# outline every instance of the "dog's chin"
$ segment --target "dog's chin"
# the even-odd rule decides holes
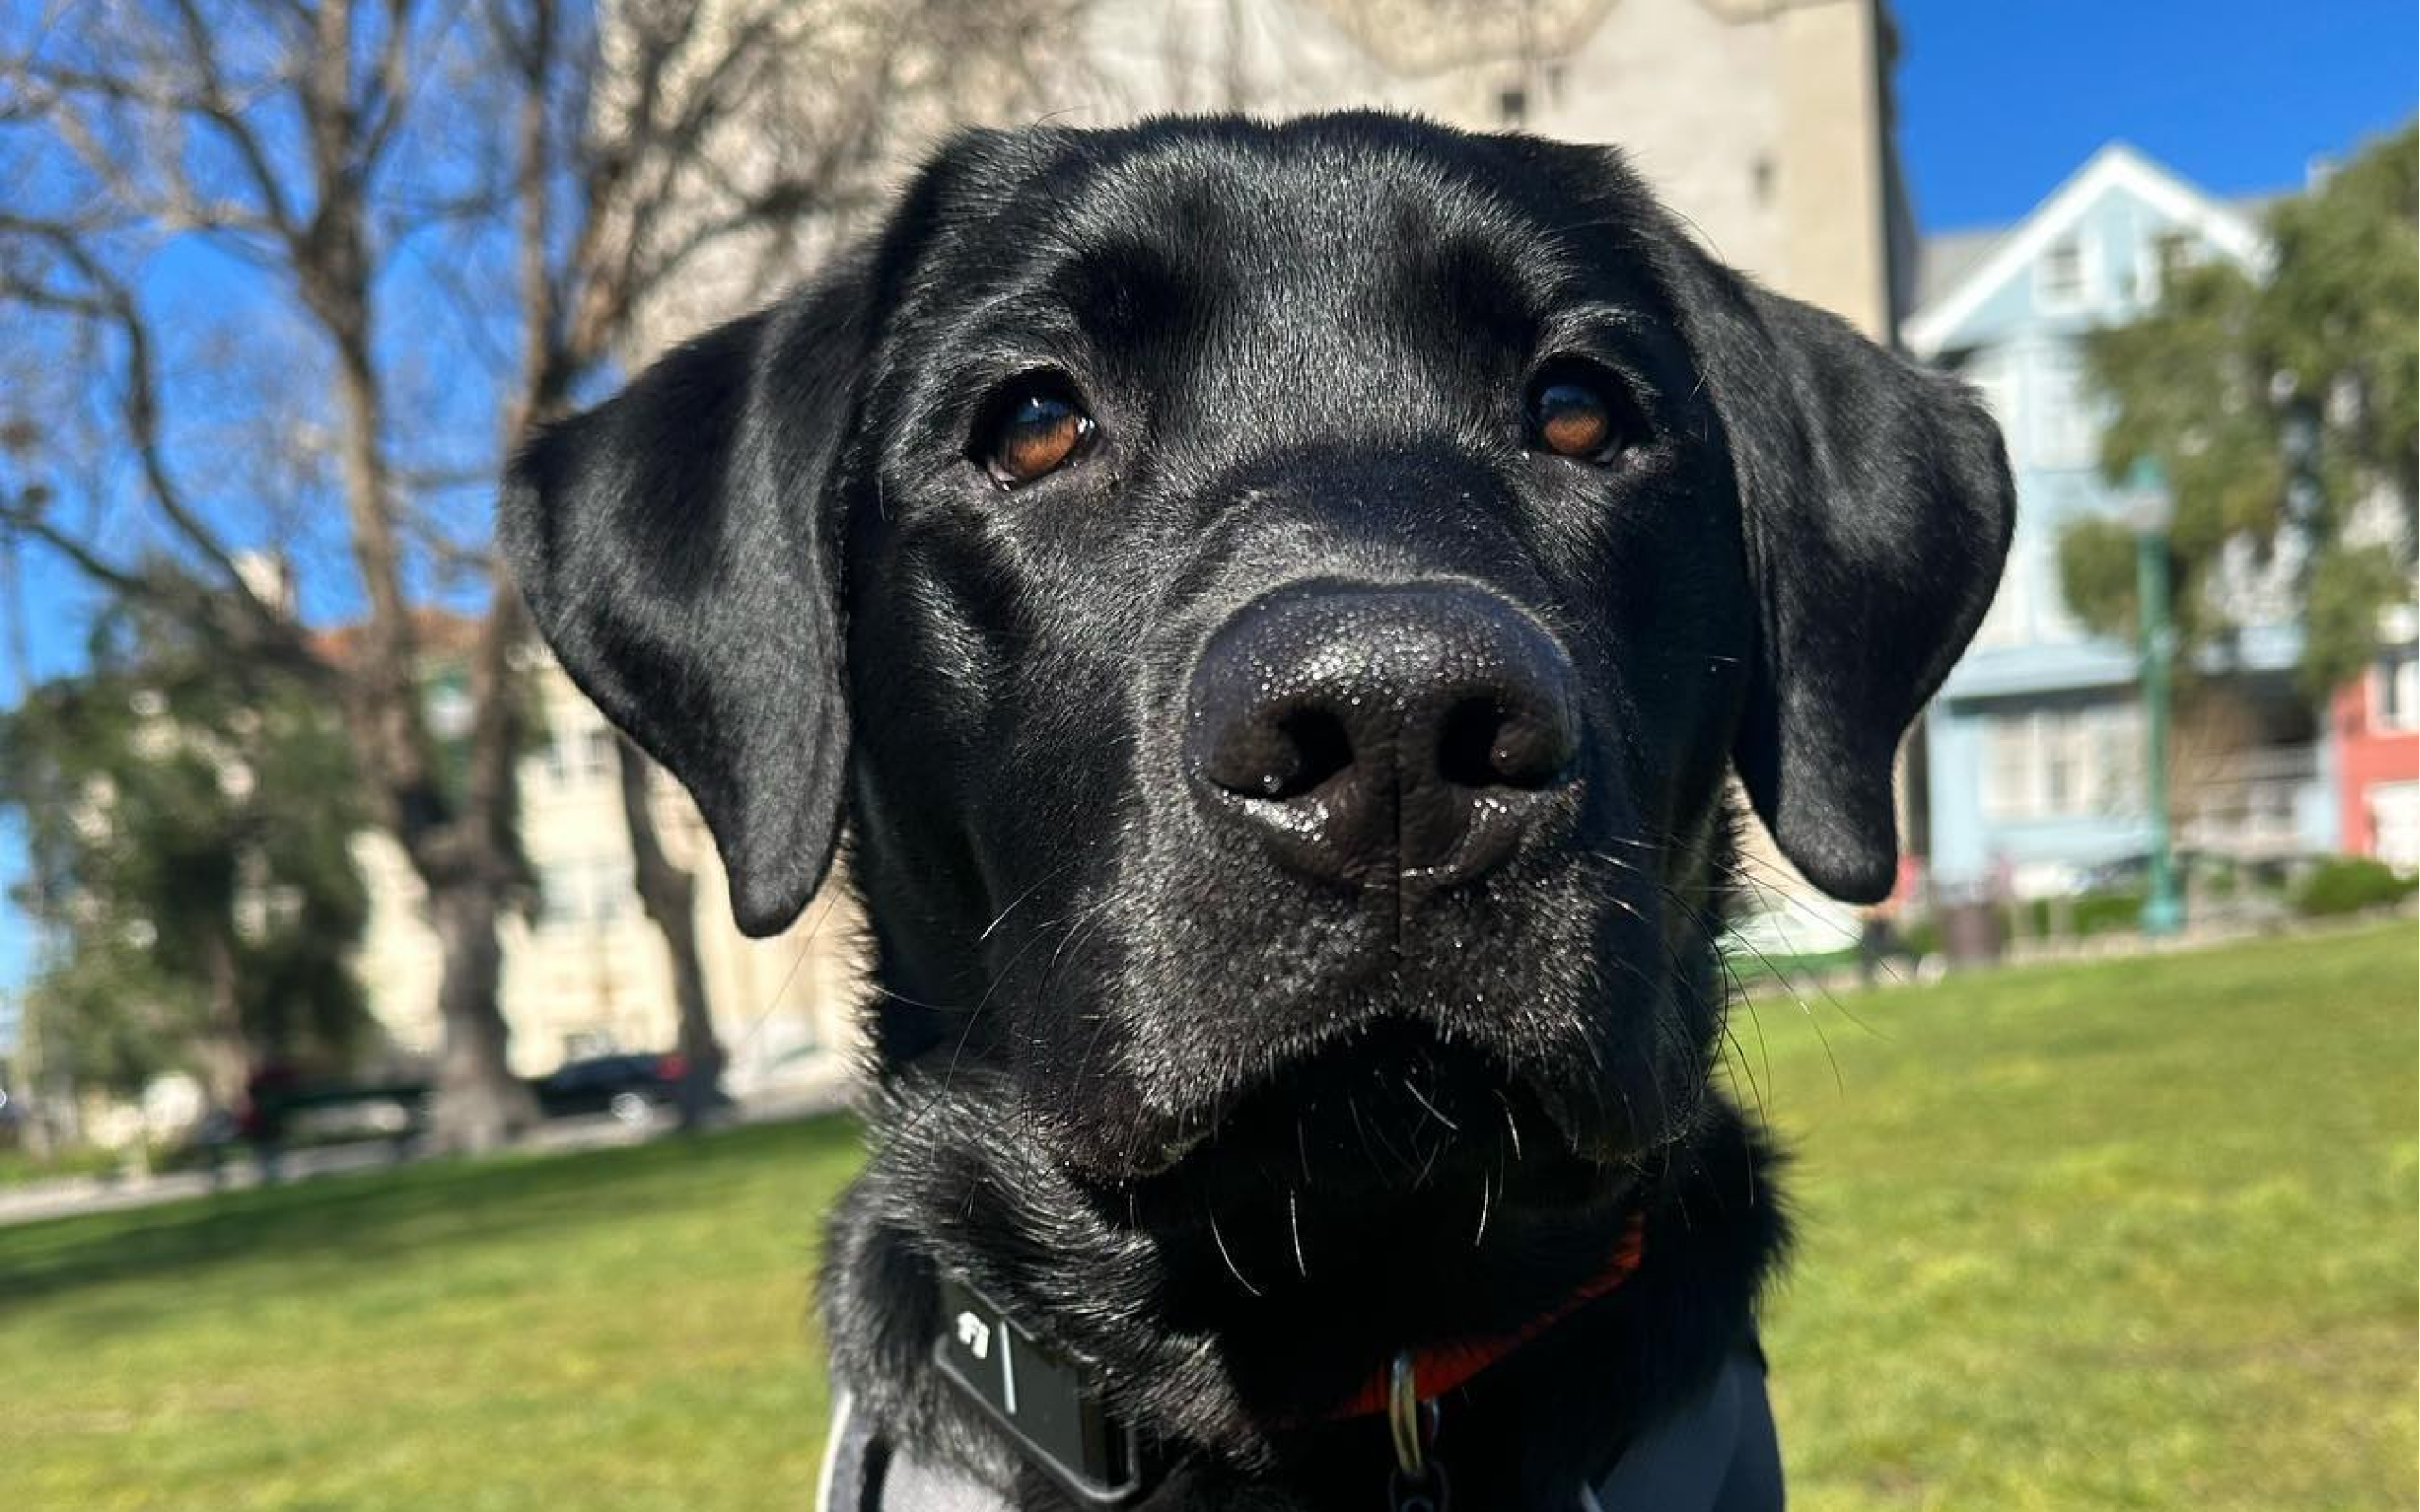
[[[1602,1117],[1585,1089],[1513,1068],[1467,1041],[1450,1042],[1421,1023],[1387,1022],[1310,1052],[1210,1105],[1165,1114],[1133,1146],[1148,1153],[1129,1166],[1082,1177],[1172,1249],[1205,1242],[1218,1267],[1252,1290],[1265,1289],[1249,1265],[1271,1270],[1279,1286],[1312,1281],[1322,1265],[1364,1264],[1376,1251],[1482,1253],[1534,1235],[1539,1225],[1590,1225],[1621,1202],[1635,1164],[1627,1133]]]
[[[1449,1042],[1416,1023],[1390,1022],[1291,1061],[1193,1117],[1198,1133],[1170,1160],[1111,1177],[1077,1175],[1102,1215],[1142,1240],[1153,1256],[1154,1312],[1172,1332],[1217,1338],[1219,1359],[1242,1402],[1261,1421],[1313,1417],[1357,1391],[1399,1349],[1506,1334],[1527,1325],[1605,1268],[1639,1197],[1636,1160],[1597,1158],[1605,1137],[1594,1125],[1565,1125],[1572,1094],[1463,1041]]]

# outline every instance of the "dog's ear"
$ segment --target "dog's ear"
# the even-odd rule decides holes
[[[2015,495],[1998,426],[1965,385],[1883,350],[1831,315],[1759,289],[1686,243],[1677,285],[1682,321],[1728,443],[1760,626],[1759,656],[1733,757],[1748,796],[1787,858],[1821,889],[1850,902],[1878,902],[1891,890],[1897,862],[1892,768],[1897,743],[1966,644],[1993,598],[2014,525]]]
[[[576,685],[691,792],[717,840],[739,927],[754,936],[776,933],[798,915],[825,875],[839,832],[848,739],[833,524],[821,502],[854,402],[867,341],[861,277],[846,269],[782,303],[674,350],[607,404],[540,433],[511,464],[500,499],[499,540],[541,631]]]

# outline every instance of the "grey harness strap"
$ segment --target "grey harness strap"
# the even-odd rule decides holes
[[[816,1512],[1014,1512],[993,1490],[943,1466],[928,1464],[898,1452],[877,1431],[870,1418],[855,1410],[854,1395],[844,1389],[836,1395],[817,1494]]]
[[[1752,1349],[1735,1352],[1706,1395],[1634,1441],[1605,1473],[1581,1489],[1575,1512],[1780,1512],[1784,1505],[1783,1479],[1761,1360]],[[947,1468],[918,1461],[884,1438],[844,1389],[836,1399],[816,1503],[817,1512],[1014,1512],[998,1492]]]

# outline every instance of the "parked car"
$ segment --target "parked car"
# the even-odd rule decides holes
[[[1760,887],[1727,925],[1719,943],[1737,968],[1743,963],[1769,971],[1786,966],[1802,971],[1854,962],[1862,934],[1862,923],[1856,908],[1815,894],[1789,894]]]
[[[623,1054],[592,1057],[568,1062],[530,1084],[544,1115],[558,1117],[605,1113],[632,1127],[652,1122],[658,1108],[677,1105],[687,1067],[683,1057],[676,1054]],[[726,1101],[718,1091],[716,1101]]]
[[[1861,910],[1819,895],[1759,888],[1724,931],[1718,943],[1734,981],[1747,987],[1771,979],[1788,985],[1809,976],[1858,967],[1870,976],[1879,974],[1893,980],[1938,975],[1941,962],[1931,959],[1904,932],[1904,924],[1876,925]]]

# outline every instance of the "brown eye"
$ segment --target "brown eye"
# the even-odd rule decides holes
[[[1092,421],[1060,384],[1037,380],[1013,387],[995,409],[983,443],[983,461],[993,479],[1006,489],[1032,483],[1066,465],[1079,454],[1094,429]]]
[[[1613,408],[1600,389],[1585,382],[1563,378],[1541,384],[1535,391],[1531,406],[1531,420],[1536,444],[1556,455],[1576,459],[1598,460],[1617,437]]]

